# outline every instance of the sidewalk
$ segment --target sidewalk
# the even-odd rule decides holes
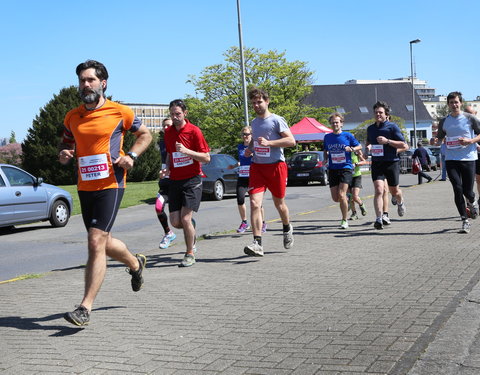
[[[390,209],[392,225],[381,231],[373,229],[373,203],[371,198],[365,199],[368,211],[366,218],[351,222],[348,230],[339,230],[339,209],[335,206],[315,211],[315,201],[310,212],[293,216],[295,246],[287,251],[282,248],[281,223],[271,223],[264,239],[265,258],[250,258],[243,255],[243,247],[252,241],[251,234],[219,234],[198,242],[197,264],[189,269],[177,268],[184,247],[179,241],[167,250],[152,249],[144,252],[148,259],[144,289],[137,293],[130,290],[130,277],[118,263],[110,262],[105,281],[96,301],[89,326],[83,329],[74,327],[62,319],[62,315],[80,301],[83,291],[83,267],[53,272],[43,277],[0,285],[0,374],[131,374],[385,374],[480,374],[480,288],[477,284],[480,277],[479,220],[473,221],[471,234],[458,234],[461,224],[454,205],[452,189],[449,182],[434,182],[404,189],[407,207],[406,216],[400,220],[393,205]]]

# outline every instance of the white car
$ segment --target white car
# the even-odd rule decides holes
[[[68,223],[73,206],[73,201],[70,193],[58,187],[44,183],[42,178],[38,178],[15,166],[6,164],[0,164],[0,227],[11,227],[16,225],[49,220],[52,226],[57,227],[63,227]]]

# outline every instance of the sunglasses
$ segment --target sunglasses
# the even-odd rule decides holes
[[[247,136],[251,135],[251,133],[243,133],[243,136]]]

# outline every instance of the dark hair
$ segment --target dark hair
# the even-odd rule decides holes
[[[462,93],[458,91],[453,91],[455,92],[450,92],[447,97],[447,103],[448,103],[450,99],[454,99],[454,98],[458,97],[459,101],[463,103]]]
[[[88,60],[82,63],[81,63],[77,66],[76,71],[77,76],[79,76],[81,72],[85,70],[90,68],[94,68],[95,69],[95,73],[98,79],[103,80],[107,80],[109,76],[106,67],[101,63],[97,61],[93,60]]]
[[[162,120],[162,125],[168,120],[172,121],[173,120],[169,117],[167,117]]]
[[[391,114],[390,113],[391,108],[390,107],[386,102],[381,101],[377,101],[374,105],[373,107],[374,113],[379,107],[384,108],[386,116],[387,115]]]
[[[264,100],[267,101],[269,100],[269,96],[267,92],[264,90],[260,89],[256,87],[253,87],[249,90],[248,95],[249,100],[252,100],[258,97],[260,97]]]
[[[176,100],[172,100],[169,105],[169,109],[176,106],[180,107],[184,112],[187,110],[186,106],[183,100],[179,99],[174,99]]]

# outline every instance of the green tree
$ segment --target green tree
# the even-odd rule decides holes
[[[225,62],[204,68],[199,77],[190,76],[189,82],[195,87],[197,97],[187,97],[186,101],[189,111],[189,119],[201,128],[212,149],[220,149],[225,152],[235,155],[236,145],[240,140],[239,133],[245,122],[244,117],[244,110],[243,89],[241,79],[240,52],[239,48],[233,47],[224,53]],[[284,52],[270,51],[263,53],[253,48],[246,48],[244,54],[246,80],[248,87],[255,86],[265,89],[270,94],[270,109],[277,114],[284,117],[290,126],[306,116],[316,118],[320,121],[326,123],[331,109],[313,107],[305,105],[301,102],[311,91],[313,72],[308,69],[306,63],[301,61],[287,61]],[[250,110],[250,120],[255,116]]]
[[[350,131],[354,135],[356,139],[365,144],[367,141],[367,130],[368,126],[374,123],[376,119],[372,118],[361,123],[355,128]],[[402,118],[397,116],[390,115],[390,120],[398,125],[407,143],[409,142],[408,132],[404,125],[406,121]]]
[[[63,128],[63,121],[65,116],[68,111],[80,105],[81,102],[79,97],[77,88],[74,85],[66,88],[62,88],[59,93],[54,95],[52,99],[43,107],[33,121],[32,126],[28,131],[27,136],[22,145],[22,167],[26,170],[35,175],[43,178],[47,183],[66,185],[76,183],[75,170],[71,165],[67,166],[61,165],[58,160],[58,146]]]
[[[17,143],[16,139],[16,135],[14,131],[12,129],[10,139],[9,138],[9,143]]]

